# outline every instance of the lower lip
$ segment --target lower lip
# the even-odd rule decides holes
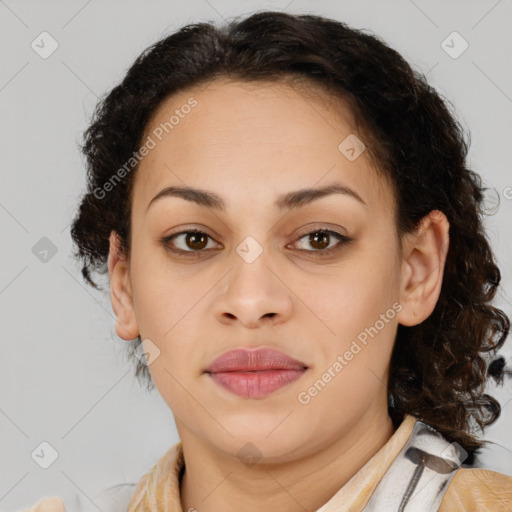
[[[239,396],[246,398],[262,398],[298,379],[304,374],[306,370],[264,370],[266,371],[242,372],[238,372],[234,371],[230,372],[209,373],[210,377],[218,384],[226,389]]]

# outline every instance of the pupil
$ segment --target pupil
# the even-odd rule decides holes
[[[320,247],[316,247],[321,249],[326,247],[322,245],[325,244],[325,246],[329,246],[327,241],[329,236],[327,233],[319,231],[320,232],[317,232],[311,236],[311,242],[314,247],[318,244],[320,244]],[[320,239],[320,241],[317,240]]]
[[[187,243],[191,249],[201,249],[205,246],[204,242],[207,238],[203,235],[205,234],[197,233],[190,233],[187,237]],[[196,238],[202,240],[199,242],[195,242]],[[188,243],[192,240],[192,244]]]

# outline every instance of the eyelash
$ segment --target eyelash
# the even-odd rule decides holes
[[[335,252],[339,251],[343,247],[347,245],[354,240],[354,239],[328,229],[318,228],[301,235],[297,240],[300,240],[312,234],[323,233],[333,236],[339,239],[339,243],[329,249],[321,250],[314,250],[300,249],[300,251],[315,253],[315,256],[322,257],[328,256]],[[213,240],[213,238],[203,231],[196,229],[189,229],[189,230],[176,233],[162,238],[160,242],[165,248],[174,253],[188,257],[201,257],[202,253],[206,251],[206,249],[185,251],[180,249],[175,249],[170,246],[170,242],[175,238],[179,236],[194,233],[204,234],[209,238]]]

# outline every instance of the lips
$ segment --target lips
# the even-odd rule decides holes
[[[306,364],[279,351],[270,348],[250,349],[236,349],[225,353],[215,359],[205,372],[216,384],[232,393],[242,397],[255,399],[264,397],[300,378],[308,369]]]
[[[238,371],[246,372],[251,371],[280,370],[303,370],[307,368],[306,364],[283,353],[277,350],[269,348],[251,349],[253,350],[240,348],[229,351],[216,358],[205,371],[207,373],[214,373]]]

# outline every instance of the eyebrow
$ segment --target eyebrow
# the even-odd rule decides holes
[[[286,193],[278,197],[274,204],[281,211],[302,207],[314,201],[332,194],[341,194],[355,199],[362,204],[368,206],[358,193],[349,187],[340,183],[333,183],[321,188],[308,188]],[[157,201],[165,197],[178,197],[207,208],[222,211],[226,210],[226,204],[224,199],[215,193],[205,190],[182,186],[170,186],[163,189],[152,198],[147,207],[146,211]]]

